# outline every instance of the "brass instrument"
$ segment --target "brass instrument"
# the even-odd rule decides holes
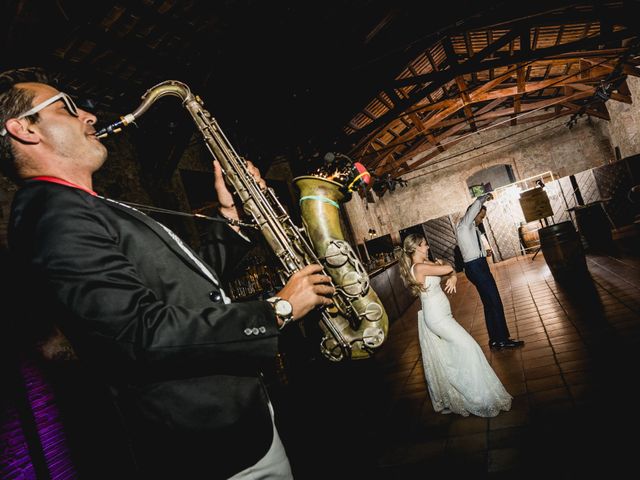
[[[246,162],[235,151],[215,120],[205,108],[201,99],[193,94],[186,84],[169,79],[151,88],[142,97],[142,102],[137,109],[96,133],[99,139],[118,132],[144,114],[156,101],[165,96],[175,96],[181,99],[203,136],[206,146],[213,158],[219,162],[227,182],[235,191],[242,203],[244,211],[250,216],[283,266],[286,279],[310,263],[320,264],[331,277],[336,290],[332,304],[320,309],[321,317],[320,327],[322,331],[321,350],[324,356],[332,361],[367,358],[384,343],[388,330],[388,318],[379,298],[370,286],[367,273],[342,234],[339,221],[339,203],[343,198],[343,185],[329,179],[309,176],[294,179],[301,191],[301,207],[305,229],[297,228],[271,188],[263,192],[246,167]]]

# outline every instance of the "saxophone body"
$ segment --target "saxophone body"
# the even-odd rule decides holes
[[[368,274],[350,245],[344,238],[340,223],[339,206],[344,200],[344,186],[334,181],[316,176],[297,177],[294,182],[300,191],[300,205],[304,228],[313,245],[314,249],[326,271],[333,279],[337,292],[333,305],[325,309],[325,314],[329,316],[332,329],[338,330],[338,335],[332,336],[330,330],[322,327],[326,334],[322,343],[323,351],[337,352],[341,341],[349,345],[352,359],[368,358],[374,350],[382,345],[388,333],[388,317],[376,293],[370,286]]]
[[[332,304],[321,308],[320,328],[323,335],[320,347],[322,354],[331,361],[368,358],[383,344],[388,332],[388,318],[380,300],[370,287],[367,273],[342,234],[339,216],[339,204],[344,198],[344,185],[325,178],[312,176],[300,177],[294,180],[301,192],[301,206],[304,228],[297,228],[271,188],[263,192],[246,167],[246,162],[235,151],[215,120],[204,107],[201,99],[193,94],[187,85],[170,79],[153,87],[143,95],[141,105],[135,110],[95,134],[99,139],[118,132],[141,116],[159,99],[166,96],[178,97],[191,116],[202,136],[209,153],[219,162],[227,183],[236,192],[246,214],[252,218],[253,225],[260,230],[266,241],[282,265],[286,279],[307,265],[314,263],[322,265],[325,273],[331,277],[336,292],[332,298]]]

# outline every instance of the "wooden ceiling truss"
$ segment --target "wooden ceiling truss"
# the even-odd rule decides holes
[[[424,166],[457,143],[484,129],[547,121],[566,115],[589,115],[609,121],[606,100],[632,103],[626,80],[627,75],[640,76],[639,34],[637,28],[627,24],[623,2],[613,4],[567,8],[544,15],[531,16],[511,23],[503,22],[487,27],[447,34],[423,51],[358,114],[345,126],[345,133],[352,141],[351,158],[361,162],[379,178],[389,174],[395,177]]]

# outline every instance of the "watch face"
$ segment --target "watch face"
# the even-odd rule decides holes
[[[275,304],[275,312],[278,316],[285,317],[290,316],[292,312],[292,307],[291,305],[288,301],[280,299],[282,300],[278,300]]]

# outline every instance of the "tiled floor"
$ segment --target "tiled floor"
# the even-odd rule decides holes
[[[541,254],[533,260],[530,255],[491,265],[503,300],[512,337],[525,340],[525,347],[515,351],[490,352],[481,303],[474,287],[459,273],[458,293],[451,298],[453,315],[478,341],[499,377],[514,397],[512,409],[492,419],[434,413],[424,380],[416,329],[417,300],[401,318],[392,323],[387,343],[374,359],[332,366],[316,359],[299,368],[290,368],[289,385],[272,389],[281,432],[297,479],[364,477],[390,479],[453,478],[538,478],[553,479],[590,478],[636,478],[638,455],[638,395],[634,392],[640,377],[638,355],[640,340],[640,258],[632,257],[587,256],[591,278],[561,286],[554,281]]]

